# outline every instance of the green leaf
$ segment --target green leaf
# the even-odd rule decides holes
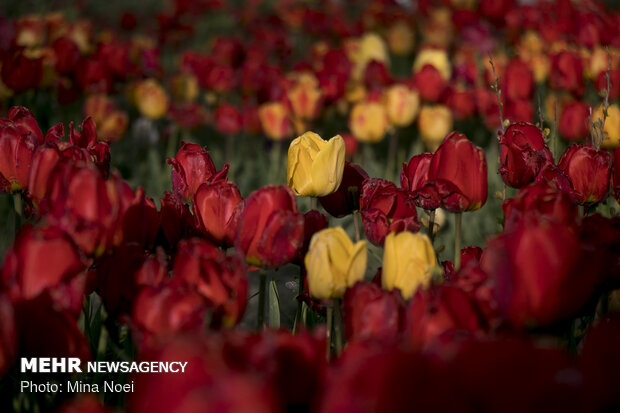
[[[279,297],[275,280],[272,279],[269,284],[269,310],[268,325],[273,328],[280,328],[280,308]]]

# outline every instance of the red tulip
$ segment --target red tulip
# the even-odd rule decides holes
[[[608,197],[612,167],[612,156],[608,151],[602,150],[597,150],[591,146],[579,145],[572,145],[564,152],[558,162],[558,166],[570,179],[574,191],[573,196],[574,200],[579,204],[584,205],[591,205],[603,201]]]
[[[609,100],[620,98],[620,69],[612,69],[610,72],[610,87]],[[607,90],[607,80],[606,76],[608,71],[604,70],[597,77],[595,83],[595,90],[600,92],[602,90]]]
[[[367,178],[363,184],[360,205],[364,231],[369,241],[376,245],[383,245],[387,233],[407,231],[417,232],[421,225],[418,220],[417,213],[413,199],[408,191],[397,188],[395,184],[386,180],[378,178]]]
[[[216,174],[216,169],[207,151],[197,144],[182,142],[179,150],[175,158],[168,158],[167,162],[172,166],[172,182],[173,192],[182,199],[187,201],[191,200],[200,185],[204,183]]]
[[[234,106],[227,104],[220,104],[215,113],[215,121],[217,130],[224,135],[236,135],[241,129],[243,125],[242,113]],[[226,139],[230,139],[230,136],[227,136]]]
[[[439,207],[441,203],[441,199],[437,191],[430,181],[429,183],[428,171],[433,157],[433,153],[424,153],[413,156],[408,163],[404,163],[401,171],[400,182],[402,188],[411,192],[417,206],[427,210],[433,210]]]
[[[111,74],[104,63],[102,61],[94,59],[82,59],[78,64],[75,70],[77,82],[84,92],[93,93],[102,93],[106,94],[111,91],[113,82]]]
[[[448,285],[432,286],[429,290],[419,289],[412,298],[407,309],[406,322],[406,334],[414,348],[427,348],[436,342],[444,334],[456,331],[462,331],[474,334],[482,332],[483,328],[477,307],[461,289]]]
[[[563,108],[559,120],[559,133],[566,139],[572,141],[578,141],[583,139],[588,136],[589,130],[589,115],[590,107],[588,104],[578,101],[567,103]]]
[[[360,198],[363,181],[369,176],[359,165],[345,161],[345,165],[341,183],[337,191],[329,195],[323,196],[318,198],[321,205],[330,215],[340,218],[360,210]]]
[[[364,84],[368,90],[381,90],[392,83],[392,78],[387,68],[384,63],[375,60],[371,60],[366,66],[363,76]]]
[[[193,209],[197,224],[198,229],[205,235],[217,243],[229,246],[233,244],[236,232],[239,216],[243,207],[241,194],[237,186],[231,183],[203,183],[198,189],[193,198]]]
[[[144,287],[138,294],[133,304],[132,320],[135,326],[134,333],[140,348],[145,348],[158,341],[168,339],[184,332],[198,332],[203,328],[207,317],[208,308],[205,304],[205,299],[192,287],[187,285],[180,280],[171,279],[155,287]]]
[[[512,123],[499,138],[500,148],[500,158],[501,166],[498,171],[501,175],[504,182],[508,186],[519,188],[532,182],[538,174],[542,166],[547,163],[553,163],[553,156],[544,141],[544,137],[541,131],[534,125],[527,123]]]
[[[507,232],[513,228],[517,227],[520,221],[529,217],[535,217],[560,223],[568,227],[576,225],[577,209],[575,204],[571,200],[569,195],[546,183],[538,183],[520,189],[518,195],[513,198],[505,200],[502,206],[505,217],[505,222],[504,227]]]
[[[405,303],[399,293],[395,291],[385,291],[375,284],[359,282],[345,292],[343,309],[346,335],[348,341],[358,341],[395,342],[402,332],[404,324]]]
[[[489,241],[481,259],[481,267],[490,276],[495,287],[495,294],[500,312],[513,325],[518,328],[533,326],[545,326],[562,319],[574,316],[589,298],[599,277],[591,262],[588,270],[582,267],[581,250],[577,236],[570,228],[561,223],[530,218],[521,221],[519,225],[510,232],[500,235]]]
[[[573,93],[578,96],[582,95],[584,90],[583,73],[583,67],[581,58],[577,53],[568,51],[564,51],[551,56],[551,68],[550,79],[551,87],[555,89],[565,90]]]
[[[317,210],[310,210],[304,214],[304,240],[303,245],[298,254],[298,259],[302,262],[308,250],[311,239],[314,234],[319,231],[328,227],[329,225],[329,220],[327,216]]]
[[[66,287],[85,270],[86,265],[75,246],[67,236],[57,228],[51,227],[33,228],[27,225],[19,233],[12,247],[7,254],[2,269],[0,283],[2,289],[8,293],[12,301],[32,300],[45,292],[50,292],[55,289],[61,290]]]
[[[129,205],[123,215],[122,221],[123,245],[135,244],[141,246],[145,249],[151,249],[154,245],[159,227],[159,214],[152,198],[146,197],[143,187],[138,187],[134,198]]]
[[[528,65],[518,58],[514,58],[507,64],[502,81],[502,90],[505,96],[509,101],[530,99],[533,91],[534,81],[532,73]]]
[[[19,127],[7,120],[0,120],[0,192],[6,192],[10,193],[28,189],[28,179],[34,153],[38,144],[36,136],[31,133],[22,133]]]
[[[75,42],[68,37],[60,37],[53,42],[51,46],[53,48],[56,60],[54,66],[55,70],[61,75],[70,74],[76,70],[81,55],[78,47]]]
[[[32,59],[27,57],[23,50],[14,50],[8,52],[3,57],[3,61],[1,73],[2,81],[9,89],[16,93],[21,93],[29,89],[36,89],[40,84],[43,74],[43,60],[41,57]]]
[[[255,191],[246,198],[236,234],[235,246],[244,253],[248,262],[253,265],[272,267],[279,267],[295,258],[303,244],[303,234],[304,222],[303,215],[298,212],[295,198],[291,189],[287,186],[280,186],[270,185]]]
[[[8,119],[13,122],[14,125],[18,127],[22,135],[30,133],[36,137],[38,143],[41,144],[44,142],[44,138],[40,128],[39,127],[36,119],[30,110],[22,106],[12,106],[8,112]]]
[[[244,260],[236,256],[228,256],[222,251],[204,241],[195,239],[188,241],[180,241],[173,269],[173,275],[175,279],[183,280],[187,284],[193,286],[205,299],[207,304],[212,310],[210,325],[216,327],[223,325],[229,327],[240,321],[244,313],[247,301],[248,282],[246,274],[247,270]]]
[[[428,177],[433,183],[439,195],[442,199],[442,207],[452,212],[474,211],[482,207],[487,200],[487,166],[484,151],[470,142],[464,135],[452,131],[446,138],[434,154],[429,166]]]
[[[166,190],[164,198],[160,198],[160,225],[168,247],[174,249],[180,239],[197,235],[199,231],[195,227],[195,220],[188,206],[181,201],[177,196]]]
[[[416,73],[414,75],[413,81],[420,94],[420,97],[425,100],[431,102],[437,102],[440,98],[446,87],[446,82],[439,71],[431,64],[426,64]]]
[[[504,115],[505,119],[508,119],[513,122],[531,122],[533,119],[533,106],[530,100],[516,100],[507,102],[504,108]]]

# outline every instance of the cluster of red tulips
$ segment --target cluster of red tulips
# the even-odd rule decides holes
[[[0,212],[2,219],[0,286],[0,390],[1,411],[114,412],[269,412],[278,411],[357,412],[427,410],[506,411],[612,411],[620,406],[620,260],[620,14],[590,0],[521,5],[512,0],[315,2],[276,1],[272,4],[177,0],[145,22],[125,11],[113,30],[86,18],[72,22],[61,13],[0,18]],[[183,374],[108,374],[105,378],[133,385],[127,394],[23,393],[21,380],[95,383],[103,378],[95,374],[28,374],[19,369],[22,357],[76,357],[83,361],[187,361]],[[232,21],[229,34],[213,36],[207,48],[195,46],[208,16]]]

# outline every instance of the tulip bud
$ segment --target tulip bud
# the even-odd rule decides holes
[[[563,107],[559,119],[559,133],[566,139],[572,141],[578,141],[583,139],[588,135],[589,115],[589,105],[583,102],[575,101],[567,104]]]
[[[605,134],[601,142],[601,146],[608,149],[612,149],[618,146],[620,141],[620,107],[616,104],[611,104],[607,110],[607,117],[603,129]],[[599,119],[602,123],[603,113],[603,107],[601,104],[592,114],[592,122],[596,123]]]
[[[41,57],[33,58],[28,57],[27,51],[17,50],[16,51],[8,52],[3,57],[3,63],[1,69],[1,77],[3,84],[16,93],[21,93],[29,89],[34,89],[38,87],[43,77],[43,61]]]
[[[360,241],[354,244],[340,226],[335,228],[327,228],[314,234],[304,261],[307,272],[309,291],[312,296],[319,299],[342,298],[346,289],[364,278],[367,260],[367,250],[365,241]]]
[[[442,76],[440,72],[435,67],[430,64],[426,64],[417,72],[415,74],[413,78],[413,82],[422,99],[429,102],[437,102],[441,97],[447,85],[447,81]]]
[[[302,72],[294,78],[292,87],[287,90],[287,96],[292,108],[292,112],[295,118],[301,120],[313,120],[319,113],[321,105],[322,93],[318,81],[312,73],[308,72]]]
[[[533,88],[533,76],[527,64],[516,57],[515,59],[511,60],[506,67],[504,75],[502,79],[502,90],[508,101],[531,99]]]
[[[431,269],[437,265],[436,256],[429,238],[423,234],[405,231],[397,234],[391,233],[386,237],[382,273],[382,287],[388,290],[399,289],[404,299],[410,299],[419,288],[426,288],[431,284]]]
[[[289,138],[293,133],[293,129],[286,106],[282,103],[278,102],[269,102],[261,105],[258,110],[258,114],[263,131],[268,138],[276,141],[280,141]]]
[[[363,181],[369,176],[359,165],[345,161],[342,180],[341,184],[335,192],[325,196],[319,197],[319,201],[322,207],[331,215],[338,218],[348,215],[360,209],[360,197],[362,190]]]
[[[172,184],[173,192],[182,199],[188,201],[194,196],[199,186],[217,174],[215,167],[207,151],[199,145],[191,143],[182,142],[175,158],[168,158],[167,162],[172,166]]]
[[[344,141],[339,134],[326,142],[318,135],[312,132],[307,132],[291,142],[288,152],[287,173],[287,184],[298,194],[304,196],[324,196],[335,192],[341,184],[344,167],[345,150]]]
[[[572,195],[576,203],[583,205],[591,205],[603,201],[608,196],[612,165],[612,158],[610,153],[604,150],[597,150],[590,146],[578,145],[572,145],[563,153],[558,162],[558,167],[563,170],[570,180],[574,191]]]
[[[501,166],[498,171],[507,185],[515,188],[519,188],[532,182],[539,172],[542,166],[548,162],[553,163],[553,156],[544,141],[544,137],[541,131],[536,126],[526,123],[513,123],[506,130],[504,134],[499,136],[500,150],[500,158]]]
[[[438,148],[444,138],[452,129],[452,124],[453,124],[451,112],[448,108],[442,105],[428,106],[424,105],[421,109],[418,118],[418,127],[423,141],[427,148],[434,151]]]
[[[413,121],[418,113],[420,104],[419,94],[415,91],[402,84],[396,84],[387,89],[385,93],[385,103],[389,119],[392,124],[399,127],[405,127],[410,125]]]
[[[243,125],[242,126],[243,121],[241,112],[234,106],[226,104],[220,104],[215,113],[215,121],[217,130],[224,135],[229,135],[224,139],[229,139],[233,136],[239,133]]]
[[[420,227],[417,217],[417,212],[412,198],[408,192],[398,188],[391,182],[377,178],[365,179],[362,188],[362,193],[360,199],[361,214],[365,233],[369,241],[376,245],[382,245],[387,234],[391,232],[418,231]]]
[[[168,110],[169,102],[168,96],[164,90],[155,79],[148,79],[138,83],[135,89],[135,101],[138,109],[141,114],[146,117],[155,120],[164,116]]]
[[[428,184],[429,179],[428,172],[431,161],[433,157],[433,153],[424,153],[413,156],[408,163],[403,163],[400,178],[401,187],[411,193],[417,206],[427,210],[436,210],[441,204],[441,199],[439,195],[432,184]]]
[[[343,309],[346,335],[348,341],[368,341],[384,343],[394,342],[399,336],[403,328],[405,307],[401,295],[394,291],[387,292],[373,283],[358,282],[351,288],[347,289],[344,298],[344,305]]]
[[[198,189],[193,200],[193,208],[199,230],[215,242],[227,246],[233,245],[234,240],[241,208],[242,197],[237,186],[231,183],[204,183]]]
[[[385,108],[381,103],[373,101],[363,101],[355,104],[350,114],[349,121],[349,128],[356,139],[362,142],[366,142],[375,143],[381,141],[384,137],[387,131],[388,125],[388,116]]]
[[[573,93],[578,96],[582,95],[584,90],[583,73],[583,67],[581,59],[578,54],[568,51],[563,51],[557,54],[556,54],[551,57],[551,70],[550,79],[551,87],[555,89],[565,90]]]
[[[270,185],[253,192],[245,199],[238,226],[234,245],[245,254],[247,262],[252,265],[276,268],[294,259],[303,244],[303,234],[304,222],[303,215],[298,212],[294,194],[289,187]]]
[[[442,199],[442,207],[451,212],[475,211],[483,206],[487,198],[487,165],[484,151],[470,142],[464,135],[453,132],[446,136],[444,141],[434,154],[429,166],[428,175],[439,195]]]
[[[30,170],[34,153],[38,143],[36,136],[31,133],[21,133],[20,129],[10,121],[6,121],[0,120],[0,191],[11,193],[27,189]]]

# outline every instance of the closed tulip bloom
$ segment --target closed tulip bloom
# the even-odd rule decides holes
[[[306,132],[291,143],[288,151],[287,174],[287,182],[296,194],[306,196],[324,196],[335,192],[341,184],[344,169],[345,149],[344,141],[339,134],[328,141],[324,141],[320,136],[312,132]]]
[[[425,234],[406,232],[402,232],[398,234],[391,233],[386,237],[383,261],[382,280],[382,287],[388,290],[399,288],[404,299],[409,299],[420,288],[426,288],[431,282],[431,269],[437,265],[436,256],[429,238]]]
[[[387,131],[388,125],[388,117],[386,109],[380,102],[370,101],[364,101],[356,104],[351,111],[349,121],[349,128],[356,139],[362,142],[368,142],[373,143],[381,141],[384,137]]]
[[[312,296],[319,299],[342,298],[346,289],[364,278],[367,261],[367,254],[366,241],[359,241],[354,245],[342,227],[324,229],[314,234],[311,240],[308,252],[305,258],[305,266],[307,271],[309,291]]]
[[[199,145],[191,143],[182,142],[179,150],[174,158],[168,158],[167,162],[172,166],[172,184],[173,192],[183,200],[190,200],[197,191],[199,186],[211,178],[216,174],[216,170],[208,151],[207,151]]]
[[[289,138],[293,133],[293,126],[290,119],[290,115],[285,105],[280,102],[269,102],[261,105],[258,110],[258,114],[261,126],[265,134],[270,140],[280,141]]]
[[[388,88],[385,94],[385,104],[390,122],[394,125],[400,127],[405,127],[410,125],[418,114],[420,103],[419,93],[402,84],[397,84]]]
[[[464,135],[453,132],[447,136],[442,144],[434,154],[430,164],[428,174],[429,180],[434,181],[434,185],[442,199],[442,207],[451,212],[475,211],[483,206],[487,198],[487,165],[484,151],[470,142]]]
[[[440,49],[426,48],[428,49],[421,50],[416,57],[413,67],[413,72],[416,73],[423,69],[427,64],[432,66],[439,71],[442,77],[446,81],[450,79],[452,70],[447,51]]]
[[[605,135],[602,140],[601,146],[608,149],[612,149],[618,146],[620,141],[620,108],[616,103],[608,106],[606,121],[605,119],[604,129]],[[592,115],[593,121],[595,122],[603,117],[603,108],[601,104]]]
[[[164,116],[168,110],[169,104],[169,99],[166,93],[156,80],[152,79],[148,79],[141,82],[136,86],[135,93],[135,102],[140,113],[145,117],[156,120]]]
[[[333,193],[323,197],[319,197],[319,201],[322,207],[331,215],[338,218],[348,215],[360,209],[360,195],[362,191],[362,187],[364,180],[369,177],[362,167],[356,164],[345,161],[343,176],[341,183],[337,190]]]
[[[254,265],[275,268],[292,261],[296,257],[304,242],[304,215],[298,212],[295,197],[291,189],[286,186],[269,185],[251,193],[244,201],[244,205],[239,220],[235,241],[235,247],[244,253],[249,264]]]
[[[581,140],[586,137],[588,133],[589,117],[589,105],[583,102],[575,101],[567,104],[563,107],[559,119],[559,132],[566,140],[575,141]]]
[[[423,106],[418,117],[418,126],[422,140],[428,149],[435,151],[437,149],[446,135],[452,130],[453,121],[451,112],[446,106],[440,105],[435,105],[433,106]]]
[[[10,121],[1,120],[0,123],[0,192],[6,192],[10,193],[27,189],[30,170],[34,153],[38,144],[37,139],[32,133],[21,133],[20,129]]]
[[[591,205],[603,201],[608,196],[612,166],[612,158],[610,153],[604,150],[597,150],[591,146],[579,145],[572,145],[567,149],[558,162],[558,167],[563,170],[570,180],[574,191],[572,195],[574,199],[578,204],[585,205]]]
[[[242,200],[240,192],[237,186],[232,183],[205,183],[200,186],[194,197],[193,207],[198,226],[201,231],[217,243],[229,246],[233,244],[239,215],[241,211],[238,207]]]

